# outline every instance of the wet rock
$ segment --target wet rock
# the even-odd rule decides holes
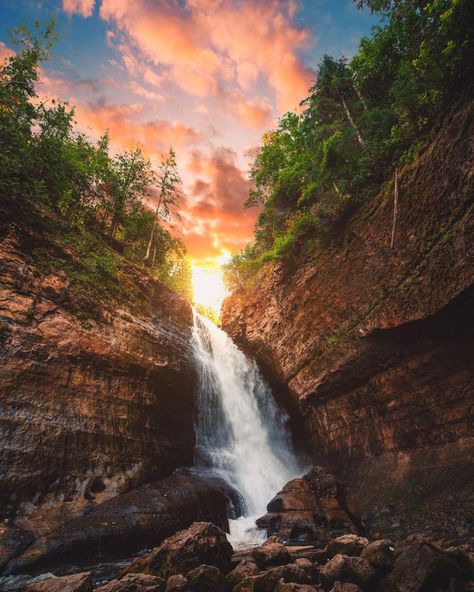
[[[316,592],[321,589],[311,585],[303,584],[290,583],[280,582],[275,589],[275,592]]]
[[[361,592],[361,590],[359,586],[355,584],[351,583],[346,583],[336,582],[331,590],[331,592]]]
[[[249,577],[243,580],[233,588],[232,592],[254,592],[254,583],[255,577]]]
[[[228,509],[230,505],[237,508],[239,503],[238,494],[223,480],[208,470],[188,469],[179,469],[170,476],[158,482],[144,486],[106,501],[94,507],[87,515],[71,520],[59,528],[40,538],[7,567],[14,573],[40,566],[50,568],[72,557],[94,557],[103,552],[126,554],[145,547],[154,547],[167,537],[199,520],[211,521],[223,529],[228,529]]]
[[[26,588],[26,592],[92,592],[92,582],[89,571],[72,575],[51,578],[41,582],[29,584]]]
[[[302,569],[303,569],[305,573],[310,577],[311,582],[319,582],[319,563],[313,563],[307,558],[297,558],[293,563]]]
[[[331,540],[327,546],[327,552],[331,557],[337,554],[340,554],[352,556],[359,556],[363,550],[368,544],[368,539],[354,534],[346,534]]]
[[[415,592],[438,588],[449,587],[451,580],[463,581],[463,571],[450,555],[442,551],[434,545],[421,539],[415,539],[397,556],[392,573],[387,576],[387,583],[393,586],[397,592]]]
[[[268,533],[276,535],[287,541],[302,543],[327,542],[331,536],[346,532],[356,532],[356,528],[343,508],[341,489],[335,476],[321,467],[316,467],[304,477],[291,480],[283,488],[269,503],[267,507],[267,514],[257,520],[257,525],[261,528],[265,528]]]
[[[118,580],[113,580],[104,586],[97,588],[95,592],[164,592],[166,581],[156,576],[145,574],[129,574]]]
[[[352,583],[357,584],[364,589],[367,588],[375,577],[375,571],[371,565],[364,559],[357,557],[346,556],[339,554],[333,557],[327,564],[320,569],[320,574],[321,582],[326,589],[330,590],[336,581]]]
[[[213,524],[206,522],[196,522],[187,529],[179,532],[167,539],[151,552],[134,560],[124,573],[131,573],[144,572],[165,577],[172,575],[187,573],[191,570],[203,564],[217,567],[225,573],[229,570],[233,549],[227,539],[225,532]]]
[[[313,567],[313,565],[311,561],[309,559],[305,558],[297,558],[295,561],[295,563],[304,569],[309,569]]]
[[[193,592],[223,592],[225,588],[225,579],[220,569],[214,566],[208,565],[200,565],[200,566],[190,571],[186,577],[192,588]]]
[[[311,584],[313,581],[311,574],[306,570],[295,564],[289,564],[281,566],[273,567],[258,575],[253,577],[253,588],[254,592],[273,592],[280,581],[301,584]]]
[[[185,577],[181,574],[176,574],[178,575],[173,575],[168,578],[165,589],[165,592],[192,592],[191,586]]]
[[[377,540],[372,542],[365,547],[360,554],[362,558],[367,560],[377,571],[384,572],[390,571],[393,567],[395,559],[393,542],[385,539],[381,540]]]
[[[292,562],[291,556],[286,548],[277,537],[270,537],[259,547],[252,550],[252,555],[258,567],[262,569],[273,566],[283,565]]]
[[[226,589],[230,591],[241,582],[247,578],[258,574],[259,570],[255,562],[245,560],[240,562],[235,568],[226,575]]]
[[[322,549],[318,547],[313,546],[293,547],[287,547],[294,563],[298,558],[303,558],[308,560],[314,564],[324,565],[328,561],[329,557],[325,548]]]
[[[457,564],[460,570],[462,580],[468,582],[466,581],[474,580],[474,554],[470,552],[470,549],[468,545],[462,545],[464,546],[451,547],[444,549],[445,552],[449,558]]]

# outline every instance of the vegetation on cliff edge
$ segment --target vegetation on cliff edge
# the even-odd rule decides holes
[[[51,258],[48,249],[38,246],[31,250],[31,255],[42,271],[57,267],[68,274],[73,289],[103,298],[120,294],[120,273],[131,265],[136,265],[191,300],[192,296],[190,265],[183,242],[171,234],[163,224],[177,215],[181,182],[173,149],[163,156],[156,170],[139,147],[127,151],[111,153],[108,132],[94,142],[78,130],[74,118],[74,109],[67,104],[38,96],[36,88],[41,73],[39,65],[47,59],[55,39],[54,21],[42,28],[38,24],[33,34],[23,25],[12,32],[12,40],[17,50],[14,56],[5,59],[0,65],[0,228],[2,234],[11,230],[13,223],[20,234],[23,226],[40,228],[45,238],[71,256]],[[156,203],[154,211],[144,204],[146,197]]]
[[[268,261],[285,261],[298,257],[308,260],[339,234],[360,204],[372,197],[393,177],[396,170],[413,159],[426,143],[430,133],[442,115],[460,101],[472,98],[472,71],[474,60],[474,28],[469,0],[360,0],[358,4],[380,14],[380,24],[374,27],[372,36],[361,40],[358,53],[352,59],[324,57],[316,72],[316,81],[303,101],[301,113],[289,112],[281,118],[276,129],[265,134],[253,158],[250,175],[253,187],[246,205],[262,207],[256,227],[255,239],[226,266],[226,281],[231,290],[238,289]]]

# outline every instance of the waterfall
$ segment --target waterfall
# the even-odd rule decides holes
[[[288,417],[276,405],[270,389],[263,379],[255,363],[251,361],[242,353],[225,332],[194,311],[193,349],[198,371],[198,405],[196,425],[197,443],[197,454],[201,463],[211,467],[239,491],[243,501],[243,517],[230,523],[231,541],[236,547],[261,540],[265,533],[259,532],[255,526],[255,519],[264,514],[268,503],[285,483],[300,473],[301,469],[295,456],[287,426]]]

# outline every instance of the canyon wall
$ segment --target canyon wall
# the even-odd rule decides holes
[[[448,117],[421,157],[401,171],[399,207],[393,249],[391,245],[393,214],[393,185],[362,206],[341,235],[311,261],[265,266],[254,281],[231,295],[223,304],[223,326],[242,347],[256,357],[268,374],[273,376],[287,395],[306,434],[314,459],[336,470],[345,483],[348,507],[369,531],[395,535],[412,530],[431,530],[444,536],[472,534],[473,482],[472,456],[474,445],[472,420],[474,405],[474,297],[473,286],[474,109],[472,105]]]
[[[91,297],[83,298],[71,289],[70,281],[64,272],[42,272],[32,254],[40,247],[53,263],[72,255],[25,227],[5,234],[0,247],[0,515],[4,519],[20,509],[27,511],[35,506],[77,499],[106,499],[139,484],[168,475],[177,467],[192,464],[194,443],[193,414],[194,372],[189,350],[192,315],[191,307],[186,301],[159,282],[131,267],[121,279],[125,294],[120,306]]]

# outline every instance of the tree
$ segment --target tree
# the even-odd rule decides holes
[[[317,80],[316,84],[309,90],[314,96],[313,100],[318,100],[330,110],[341,106],[349,123],[354,129],[359,144],[363,145],[364,141],[360,130],[356,124],[355,119],[349,108],[348,103],[351,96],[355,94],[365,109],[365,104],[353,81],[351,73],[345,58],[337,60],[327,55],[325,55],[319,68]]]
[[[171,147],[168,154],[162,157],[158,174],[156,177],[156,184],[158,188],[158,201],[155,210],[154,222],[150,234],[144,259],[144,263],[150,265],[152,246],[157,224],[160,218],[167,219],[171,219],[172,211],[177,208],[182,194],[180,187],[182,181],[177,167],[175,151]]]
[[[134,150],[120,153],[114,158],[111,188],[110,194],[112,215],[111,219],[110,234],[112,238],[115,238],[119,225],[123,222],[125,213],[136,207],[141,199],[149,192],[155,181],[155,175],[150,160],[144,156],[140,148]]]

